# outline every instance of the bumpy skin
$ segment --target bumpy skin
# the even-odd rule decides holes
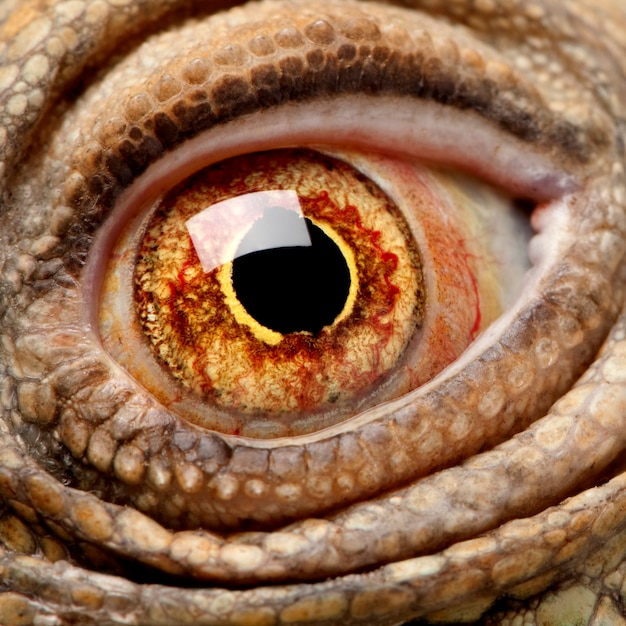
[[[400,624],[412,619],[511,624],[626,624],[626,478],[619,458],[626,447],[626,319],[622,313],[625,240],[624,109],[626,105],[626,14],[617,2],[571,1],[410,0],[407,8],[342,2],[259,4],[205,21],[219,6],[162,0],[18,1],[3,3],[0,36],[0,169],[3,209],[0,218],[0,499],[0,624]],[[567,229],[553,258],[518,308],[462,364],[427,387],[324,433],[266,445],[207,433],[178,419],[109,361],[83,312],[84,275],[95,233],[121,193],[150,163],[202,130],[218,128],[244,115],[283,105],[324,101],[365,92],[455,108],[506,134],[568,175]],[[240,515],[267,523],[264,531],[224,537],[218,530],[238,527]],[[154,48],[142,56],[140,43],[155,33]]]

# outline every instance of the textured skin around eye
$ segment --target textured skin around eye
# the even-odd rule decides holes
[[[398,624],[415,617],[442,622],[482,620],[487,623],[626,623],[623,590],[626,558],[626,479],[620,458],[626,444],[626,331],[622,312],[626,193],[624,175],[624,11],[612,2],[417,2],[408,10],[343,2],[251,5],[214,20],[183,23],[193,4],[151,0],[4,3],[0,8],[0,104],[0,169],[3,197],[0,219],[0,543],[0,624]],[[471,111],[561,166],[577,181],[577,190],[566,202],[574,221],[565,247],[504,331],[493,336],[471,364],[403,402],[379,408],[349,427],[272,447],[228,440],[187,427],[109,364],[81,313],[80,274],[97,228],[126,186],[152,161],[191,135],[257,109],[364,91],[397,95]],[[225,537],[207,527],[210,520],[236,528],[258,511],[277,528]],[[155,36],[156,55],[139,45],[148,35],[171,26],[191,35],[176,47],[174,32]],[[206,27],[202,53],[191,34]]]

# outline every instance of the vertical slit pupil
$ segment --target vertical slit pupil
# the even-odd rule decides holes
[[[344,308],[350,288],[350,275],[347,263],[339,247],[326,233],[307,218],[302,218],[295,213],[279,207],[272,207],[256,222],[241,241],[238,250],[257,250],[234,258],[232,274],[234,291],[246,311],[260,324],[282,334],[305,331],[317,335],[323,327],[331,324]],[[294,240],[301,240],[303,227],[307,229],[311,245],[293,245]],[[273,242],[271,248],[266,245],[268,241]]]

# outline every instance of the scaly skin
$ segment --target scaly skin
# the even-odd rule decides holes
[[[626,244],[624,122],[626,103],[626,13],[618,1],[408,0],[406,8],[348,2],[265,3],[210,17],[219,7],[172,0],[4,1],[0,34],[0,174],[3,198],[0,219],[0,470],[0,624],[256,624],[399,624],[412,620],[501,624],[626,624],[626,482],[621,455],[626,446],[626,315],[622,310]],[[499,144],[492,161],[511,144],[518,172],[489,172],[489,158],[480,172],[503,186],[525,173],[525,157],[547,175],[530,195],[561,210],[535,209],[534,224],[547,233],[538,240],[538,266],[518,304],[456,364],[427,386],[337,426],[292,440],[250,441],[206,432],[175,416],[118,367],[103,350],[86,309],[97,229],[128,186],[161,156],[202,131],[216,134],[237,127],[239,118],[303,105],[304,117],[320,103],[339,108],[357,103],[363,91],[387,106],[438,107]],[[239,528],[240,517],[265,522],[262,531],[228,536],[223,530]],[[303,142],[328,141],[310,133]],[[561,220],[551,228],[545,211]]]

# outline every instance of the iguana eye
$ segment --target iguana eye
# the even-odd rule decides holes
[[[462,178],[415,163],[343,153],[386,180],[408,217],[370,177],[344,161],[316,150],[267,151],[232,158],[199,171],[162,196],[127,227],[115,244],[102,286],[102,300],[97,306],[104,346],[118,362],[162,402],[198,426],[253,437],[287,436],[319,430],[427,382],[453,360],[499,315],[527,269],[525,232],[513,204],[474,181],[474,189],[483,191],[479,200],[463,194]],[[403,197],[407,190],[394,187],[402,167],[406,186],[420,189],[411,201]],[[501,258],[502,240],[517,253]],[[110,252],[105,249],[94,252],[97,259]]]
[[[96,112],[109,108],[106,102],[93,102],[94,140],[78,141],[74,170],[66,185],[65,198],[85,216],[108,214],[90,251],[88,267],[83,272],[87,302],[100,283],[102,264],[110,251],[121,260],[122,273],[104,286],[103,319],[99,332],[110,355],[166,407],[193,423],[228,434],[273,438],[318,432],[381,403],[399,397],[429,381],[457,358],[513,299],[527,266],[526,246],[530,230],[516,228],[511,197],[529,197],[533,203],[555,198],[573,185],[567,174],[554,168],[547,157],[522,149],[523,136],[533,132],[494,104],[487,106],[488,115],[500,116],[503,128],[515,124],[514,134],[506,132],[474,114],[472,132],[467,132],[468,111],[402,95],[409,86],[384,74],[366,62],[367,72],[382,83],[376,95],[334,93],[335,88],[316,75],[324,73],[317,54],[332,44],[345,56],[353,45],[340,43],[367,35],[380,40],[379,26],[369,19],[345,25],[346,34],[336,33],[327,22],[313,17],[305,29],[311,94],[286,79],[294,60],[289,44],[258,48],[260,39],[243,28],[239,44],[229,43],[203,58],[201,28],[183,28],[187,48],[170,59],[173,42],[167,33],[156,46],[163,58],[139,91],[123,63],[110,77],[124,97],[114,94],[115,114],[109,118]],[[180,345],[202,342],[187,325],[178,339],[167,328],[182,311],[170,301],[166,317],[154,318],[170,296],[162,283],[144,283],[143,311],[129,310],[127,302],[137,301],[136,281],[150,280],[144,270],[155,258],[152,252],[139,258],[140,273],[130,282],[124,264],[136,266],[144,232],[157,227],[148,217],[156,202],[197,172],[246,154],[296,147],[314,148],[378,182],[388,207],[378,215],[396,215],[389,227],[362,220],[372,235],[379,230],[390,242],[403,240],[406,252],[395,276],[384,278],[399,294],[382,326],[358,305],[354,315],[340,318],[336,335],[320,328],[317,348],[298,331],[278,343],[276,331],[257,322],[241,304],[227,270],[214,274],[225,304],[220,310],[241,313],[230,318],[247,338],[252,329],[266,328],[244,346],[236,341],[219,344],[215,332],[201,335],[213,344],[200,352]],[[459,183],[446,174],[417,173],[425,162],[465,171],[505,189],[509,198],[490,195],[490,210],[480,218],[481,208],[465,209]],[[412,64],[413,49],[396,24],[388,24],[387,43],[376,48],[375,61],[381,64],[392,49]],[[374,287],[352,261],[346,258],[352,289],[346,302]],[[295,99],[289,104],[267,105],[268,91],[275,82]],[[334,241],[350,256],[363,258],[366,246],[339,236]],[[267,55],[278,55],[283,72],[279,80],[266,64]],[[508,259],[489,247],[498,240],[513,241]],[[90,234],[77,223],[72,248],[77,251]],[[108,247],[128,227],[129,246]],[[477,80],[476,95],[463,94],[463,105],[479,99],[483,85]],[[330,197],[330,202],[358,208],[362,203],[357,196],[345,202]],[[438,68],[432,76],[433,89],[448,80]],[[362,318],[359,333],[342,333],[358,317]],[[226,345],[233,362],[220,362]],[[142,63],[151,68],[152,57],[139,55]],[[503,271],[516,257],[511,276]],[[397,250],[375,251],[373,259]],[[260,352],[273,353],[261,365]],[[436,89],[433,99],[449,97]],[[354,71],[350,59],[342,71]],[[396,235],[386,232],[394,221]],[[147,302],[159,291],[161,300]],[[252,77],[247,83],[236,71]],[[337,342],[321,344],[332,335]],[[139,315],[143,325],[132,322]]]
[[[262,433],[285,435],[322,427],[350,413],[352,405],[364,405],[363,397],[375,395],[375,385],[389,376],[421,324],[424,304],[420,260],[406,223],[384,194],[355,170],[340,161],[313,152],[282,151],[236,157],[201,171],[167,194],[150,213],[137,254],[132,289],[137,322],[155,360],[197,398],[210,407],[229,414],[232,427],[226,432],[255,436]],[[101,331],[113,347],[136,334],[125,323],[114,320]],[[204,426],[224,431],[223,420],[188,409],[184,417]],[[120,352],[126,367],[142,376],[135,364],[136,349],[127,344]],[[110,280],[104,284],[105,300],[111,298]],[[112,257],[126,260],[129,254],[120,251]],[[310,414],[321,413],[317,426]],[[332,412],[332,418],[322,418],[324,412]]]
[[[155,38],[109,71],[102,82],[85,93],[82,112],[63,117],[64,133],[51,150],[64,165],[55,169],[62,182],[49,220],[63,236],[40,239],[61,258],[72,288],[63,316],[50,328],[41,303],[30,312],[75,376],[58,367],[45,378],[54,406],[33,419],[49,420],[55,441],[66,448],[68,482],[90,490],[96,483],[105,499],[136,506],[173,528],[263,528],[358,501],[447,466],[509,436],[548,407],[588,357],[577,319],[543,310],[543,301],[524,302],[517,294],[539,291],[554,270],[556,250],[565,254],[575,203],[577,162],[585,157],[584,145],[573,144],[571,127],[546,110],[533,88],[512,72],[503,80],[501,64],[483,62],[490,49],[465,50],[464,87],[452,93],[445,87],[458,79],[458,64],[441,42],[432,45],[419,82],[391,70],[398,62],[412,68],[430,38],[424,15],[410,34],[396,10],[379,18],[361,14],[359,18],[297,14],[298,55],[285,43],[282,11],[263,23],[262,29],[278,33],[273,45],[260,47],[255,25],[228,30],[228,42],[206,37],[214,22],[191,23]],[[265,372],[241,402],[227,366],[216,379],[206,377],[205,353],[195,350],[170,359],[190,327],[175,335],[163,332],[181,312],[178,303],[158,319],[152,297],[160,293],[162,311],[169,296],[162,280],[165,264],[155,273],[156,252],[175,247],[164,234],[176,223],[179,230],[216,201],[228,200],[220,189],[235,187],[241,170],[248,181],[286,169],[251,166],[254,161],[297,162],[293,148],[307,150],[307,171],[350,172],[353,180],[327,197],[342,211],[361,210],[372,191],[384,209],[359,218],[368,243],[355,243],[357,235],[336,219],[323,227],[344,256],[351,282],[336,328],[348,325],[343,309],[359,310],[358,291],[394,295],[388,343],[372,351],[377,369],[356,367],[355,387],[332,403],[342,373],[320,395],[293,410],[289,404],[298,381],[279,393],[286,405],[263,406],[254,390],[266,390]],[[217,269],[215,291],[225,317],[239,310],[238,328],[255,343],[254,329],[302,338],[307,331],[280,333],[241,313],[231,273]],[[179,219],[179,201],[205,178],[225,168],[233,171],[223,182],[208,184],[219,196],[200,201],[200,209]],[[514,218],[516,197],[528,198],[537,232],[531,240]],[[515,341],[540,358],[542,372],[559,368],[559,375],[541,375],[542,394],[532,387],[538,371],[518,355]],[[382,269],[382,290],[362,278],[370,263],[357,261],[369,246]],[[509,88],[484,101],[491,70]],[[388,253],[398,256],[401,275],[386,274]],[[511,275],[502,272],[512,266],[494,243],[500,241],[517,261]],[[20,395],[26,412],[35,400],[27,383]],[[305,185],[296,195],[311,198],[304,175],[291,174]],[[602,325],[595,313],[584,322],[593,332]],[[347,363],[330,352],[330,369]],[[249,232],[247,228],[229,244],[236,249]],[[562,343],[544,339],[553,332],[567,337]],[[505,352],[492,347],[499,340],[512,344]],[[268,59],[283,70],[279,77],[268,68]],[[538,396],[536,410],[528,412],[528,398]],[[196,332],[194,345],[214,336]],[[503,338],[513,320],[522,327]],[[562,164],[563,145],[575,147]],[[532,317],[540,325],[519,322],[520,316]],[[218,395],[205,393],[213,385],[222,385]],[[358,338],[351,359],[364,347]],[[94,475],[83,472],[85,463],[97,470]],[[506,383],[494,384],[496,369]],[[174,272],[186,279],[187,266]],[[320,63],[329,54],[337,64]],[[536,134],[537,118],[546,132]],[[200,283],[212,280],[201,270]],[[537,115],[521,115],[530,106]],[[367,41],[377,41],[375,55]]]

